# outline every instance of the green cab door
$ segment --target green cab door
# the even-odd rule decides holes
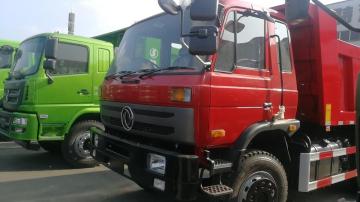
[[[38,91],[38,104],[59,104],[60,106],[69,108],[81,104],[90,104],[93,99],[93,93],[92,68],[90,68],[93,62],[92,60],[91,53],[92,45],[86,44],[73,43],[70,41],[59,39],[59,46],[57,52],[56,68],[54,72],[51,72],[51,76],[54,82],[50,84],[47,81],[47,77],[45,77]]]
[[[65,134],[65,130],[71,122],[83,110],[91,108],[97,108],[98,106],[93,103],[93,98],[94,94],[93,90],[93,81],[92,77],[93,71],[93,67],[92,44],[83,44],[79,42],[75,43],[71,41],[60,39],[57,53],[56,66],[55,71],[49,73],[54,81],[50,84],[42,68],[43,74],[42,78],[37,81],[37,99],[36,111],[38,115],[40,123],[39,140],[62,140]]]

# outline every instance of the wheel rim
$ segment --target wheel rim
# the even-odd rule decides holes
[[[77,155],[83,158],[89,158],[90,156],[90,152],[86,146],[87,145],[90,143],[90,131],[85,131],[82,133],[77,137],[76,137],[74,145],[74,149]]]
[[[241,185],[239,195],[238,202],[273,202],[277,201],[278,191],[278,189],[274,179],[269,173],[262,171],[254,173],[247,178],[245,182]]]

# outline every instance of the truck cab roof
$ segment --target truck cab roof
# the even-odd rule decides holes
[[[26,39],[24,41],[37,37],[42,37],[40,36],[46,37],[59,38],[63,38],[70,39],[70,40],[88,43],[101,45],[104,46],[113,46],[111,43],[100,40],[97,39],[80,36],[72,35],[57,33],[41,33],[43,34],[39,34]]]

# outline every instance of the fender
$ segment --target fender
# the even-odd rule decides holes
[[[234,150],[241,151],[241,152],[246,150],[248,146],[251,142],[258,134],[269,131],[274,131],[278,130],[282,131],[290,137],[293,136],[300,127],[300,121],[298,120],[292,119],[289,119],[285,120],[280,120],[272,122],[259,122],[254,124],[249,127],[244,131],[236,142],[234,148]],[[296,131],[290,132],[289,130],[289,126],[292,125],[296,126]]]
[[[78,118],[83,115],[88,114],[100,114],[100,109],[97,105],[96,107],[86,108],[81,110],[77,112],[75,116],[70,120],[65,129],[65,134],[68,134],[71,128]]]

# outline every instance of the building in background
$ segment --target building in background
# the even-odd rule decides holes
[[[327,5],[332,9],[341,17],[347,22],[356,27],[360,27],[360,0],[347,0],[339,2],[331,4]],[[342,25],[338,23],[338,36],[341,40],[349,42],[356,45],[360,46],[360,33],[353,32],[349,30]]]

